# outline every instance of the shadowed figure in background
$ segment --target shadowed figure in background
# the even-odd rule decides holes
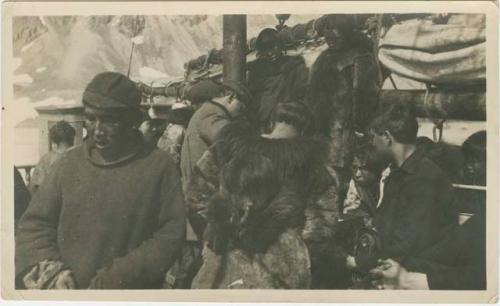
[[[18,169],[14,167],[14,213],[15,227],[17,230],[17,223],[18,221],[24,213],[28,206],[30,201],[31,197],[30,193],[25,183],[21,174]]]
[[[207,149],[213,144],[218,133],[236,117],[242,114],[252,99],[249,91],[243,83],[230,80],[220,85],[208,79],[205,83],[206,90],[212,93],[208,96],[199,98],[199,102],[194,104],[195,112],[191,118],[185,134],[181,151],[181,169],[184,193],[186,191],[187,185],[194,170],[196,163]]]
[[[303,101],[307,91],[309,71],[302,56],[290,56],[284,54],[284,46],[276,30],[271,28],[266,28],[260,32],[255,42],[255,46],[257,53],[257,59],[247,64],[248,74],[248,86],[254,98],[251,110],[255,113],[261,129],[268,132],[270,128],[269,125],[272,113],[278,103],[293,101]]]
[[[186,197],[186,210],[188,221],[186,242],[182,250],[182,254],[168,272],[165,279],[164,288],[188,288],[200,264],[201,238],[206,222],[200,210],[207,207],[201,203],[188,200],[192,177],[196,175],[196,164],[205,152],[215,141],[216,137],[221,130],[236,118],[244,116],[247,104],[251,101],[250,93],[244,84],[238,81],[230,80],[221,84],[211,80],[204,80],[194,85],[189,92],[188,97],[192,102],[195,111],[190,120],[184,135],[180,163],[184,193]],[[208,198],[213,194],[204,194]]]
[[[59,121],[49,129],[49,135],[51,142],[51,150],[42,157],[34,170],[29,186],[31,194],[33,195],[48,175],[54,162],[60,158],[66,151],[73,147],[75,134],[75,130],[67,121]]]
[[[325,37],[328,49],[322,52],[316,60],[311,69],[307,101],[315,115],[316,133],[326,138],[330,144],[328,166],[330,172],[339,178],[339,207],[341,207],[347,191],[350,178],[350,167],[353,157],[355,137],[355,131],[364,132],[376,109],[378,94],[381,85],[380,72],[372,48],[372,41],[362,33],[356,29],[353,15],[341,14],[323,17],[324,26],[319,34]]]
[[[17,287],[31,289],[150,289],[160,288],[166,272],[181,249],[185,234],[185,212],[179,172],[174,162],[168,154],[145,143],[143,137],[137,129],[141,119],[140,106],[141,94],[134,82],[119,73],[106,72],[96,75],[87,86],[83,94],[85,125],[88,130],[88,137],[83,144],[67,152],[53,164],[53,168],[38,190],[20,221],[15,239],[16,244],[15,261]]]

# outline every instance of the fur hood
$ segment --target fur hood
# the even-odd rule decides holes
[[[272,201],[268,205],[257,210],[250,211],[249,216],[243,224],[233,224],[234,216],[238,214],[237,208],[230,199],[219,194],[213,197],[208,207],[208,228],[205,234],[205,238],[209,243],[209,247],[217,253],[222,253],[231,249],[241,249],[249,255],[257,253],[265,253],[269,246],[276,242],[283,233],[287,230],[301,227],[303,224],[303,204],[296,195],[292,188],[283,187]]]
[[[261,137],[256,128],[246,121],[241,120],[233,122],[225,127],[223,129],[218,136],[215,147],[218,165],[224,164],[233,157],[248,154],[261,154],[270,159],[275,167],[279,177],[283,182],[288,180],[301,178],[307,181],[316,169],[325,165],[327,154],[327,146],[325,142],[314,138],[301,136],[291,139],[272,139]]]

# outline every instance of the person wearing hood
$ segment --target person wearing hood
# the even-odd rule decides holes
[[[122,74],[111,72],[104,72],[95,76],[87,86],[83,94],[85,122],[89,137],[82,144],[69,151],[54,163],[52,170],[39,188],[26,212],[20,221],[16,238],[15,266],[17,287],[31,289],[153,289],[161,287],[165,273],[181,249],[186,229],[184,203],[179,172],[168,154],[145,143],[137,128],[141,118],[140,111],[141,94],[134,82]]]
[[[209,226],[213,230],[206,243],[206,247],[203,252],[203,264],[193,281],[192,288],[197,289],[308,289],[310,284],[310,261],[307,247],[300,235],[303,214],[302,209],[303,204],[293,189],[281,188],[278,175],[270,158],[257,154],[249,154],[245,156],[236,156],[222,167],[219,192],[212,199],[208,208],[208,218]]]
[[[318,22],[321,26],[318,30],[319,34],[325,37],[328,48],[319,55],[311,69],[307,101],[315,116],[317,134],[327,139],[330,145],[328,163],[328,167],[331,173],[335,173],[340,179],[339,191],[341,195],[339,205],[341,207],[351,175],[350,166],[352,162],[355,139],[355,132],[365,133],[367,126],[376,110],[379,90],[382,82],[379,69],[372,48],[372,43],[366,35],[356,30],[355,21],[353,15],[345,14],[333,14],[322,17]]]
[[[254,97],[254,102],[252,111],[257,114],[257,120],[263,130],[268,131],[272,112],[276,106],[278,102],[295,101],[303,101],[307,91],[308,79],[309,71],[302,56],[290,56],[284,54],[283,46],[279,36],[279,32],[271,28],[266,28],[260,32],[255,42],[255,46],[257,53],[257,59],[247,64],[249,89]]]
[[[204,195],[210,190],[212,195],[217,191],[220,169],[233,158],[250,155],[256,155],[263,156],[271,160],[280,188],[294,192],[295,196],[302,205],[296,208],[303,221],[301,236],[306,243],[311,256],[312,272],[312,287],[323,287],[320,275],[323,263],[329,260],[329,243],[332,239],[337,217],[335,178],[330,175],[324,166],[326,155],[326,144],[314,138],[309,135],[312,117],[307,106],[302,103],[293,101],[286,103],[279,103],[273,113],[271,120],[271,133],[260,133],[253,123],[246,120],[240,120],[232,122],[222,129],[215,143],[204,155],[197,164],[198,179],[194,183],[189,190],[186,197],[188,202],[192,201],[206,204],[210,201]],[[208,225],[204,237],[205,242],[210,240],[212,229]]]

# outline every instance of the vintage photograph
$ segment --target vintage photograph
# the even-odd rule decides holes
[[[44,15],[12,16],[11,82],[15,112],[9,113],[13,128],[12,152],[13,198],[12,208],[14,289],[23,291],[53,289],[212,289],[439,290],[482,291],[488,289],[487,274],[487,140],[498,136],[487,133],[487,19],[485,14],[441,12],[391,13],[341,13],[326,11],[322,14]]]

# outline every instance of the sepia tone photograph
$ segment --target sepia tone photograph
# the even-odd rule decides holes
[[[161,293],[184,292],[184,301],[201,289],[211,293],[237,288],[252,300],[252,292],[303,292],[323,294],[323,301],[336,302],[334,293],[380,294],[395,302],[400,292],[418,290],[416,296],[433,292],[473,294],[484,303],[498,294],[498,190],[493,187],[498,175],[498,84],[498,63],[498,51],[486,47],[499,42],[488,26],[498,16],[479,11],[442,10],[349,12],[319,7],[309,12],[305,3],[302,11],[285,7],[266,13],[214,13],[214,6],[204,14],[176,6],[173,13],[56,13],[39,13],[24,3],[26,14],[15,13],[16,2],[3,15],[3,46],[12,53],[3,56],[3,81],[2,136],[2,186],[11,193],[2,192],[2,245],[9,243],[11,251],[2,253],[2,290],[12,287],[12,296],[56,290],[62,294],[76,292],[85,298],[85,291],[154,289]],[[351,8],[362,8],[354,1]]]

